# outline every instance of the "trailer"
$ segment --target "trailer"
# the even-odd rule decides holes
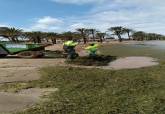
[[[5,57],[9,55],[17,55],[19,57],[24,58],[28,57],[26,58],[34,58],[43,57],[44,55],[45,47],[49,45],[47,44],[32,44],[28,43],[30,44],[20,43],[16,43],[4,42],[0,42],[0,55],[1,59],[3,57]]]

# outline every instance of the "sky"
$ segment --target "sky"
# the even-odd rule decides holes
[[[73,31],[77,28],[95,28],[101,31],[107,31],[108,28],[115,26],[122,26],[130,28],[139,31],[151,32],[163,34],[165,35],[165,18],[164,20],[165,14],[165,0],[0,0],[0,26],[3,27],[5,26],[10,27],[14,27],[22,29],[25,31],[41,31],[56,32]]]

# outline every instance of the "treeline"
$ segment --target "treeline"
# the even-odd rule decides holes
[[[146,33],[142,31],[138,31],[138,32],[133,33],[132,37],[134,41],[135,40],[139,41],[150,40],[165,40],[165,36],[160,34],[152,33]]]
[[[105,39],[106,33],[101,32],[96,30],[97,29],[88,29],[82,28],[76,29],[76,32],[65,32],[61,33],[49,32],[43,32],[39,31],[25,32],[23,30],[15,28],[0,27],[0,36],[7,39],[12,42],[17,42],[24,41],[36,43],[50,42],[54,44],[58,43],[57,42],[57,40],[63,40],[72,39],[76,39],[85,43],[87,43],[89,41],[96,41],[96,40],[101,42]]]
[[[54,44],[58,43],[57,42],[57,40],[61,40],[76,39],[85,43],[92,41],[104,42],[103,41],[107,39],[105,38],[110,38],[115,39],[114,37],[116,36],[119,40],[121,42],[124,40],[136,40],[140,41],[147,40],[165,40],[165,36],[163,35],[152,33],[146,33],[142,31],[135,31],[131,29],[119,26],[115,27],[112,27],[107,30],[107,32],[102,32],[95,29],[79,28],[74,32],[65,32],[63,33],[47,32],[34,31],[30,32],[24,32],[23,30],[15,28],[1,27],[0,28],[0,36],[7,39],[12,42],[19,42],[23,41],[37,43],[50,42]],[[123,38],[123,36],[127,36],[127,38]]]
[[[120,26],[118,27],[112,27],[108,29],[110,31],[114,34],[112,35],[116,35],[121,43],[122,39],[123,41],[122,35],[127,35],[129,36],[125,39],[132,40],[142,41],[147,40],[165,40],[165,36],[160,34],[152,33],[148,33],[141,31],[135,31],[131,29],[127,28],[125,28]]]

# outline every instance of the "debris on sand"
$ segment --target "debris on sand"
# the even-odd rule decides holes
[[[100,66],[104,66],[108,65],[108,64],[116,59],[116,57],[114,56],[110,56],[98,55],[100,56],[92,57],[93,58],[86,56],[88,57],[82,57],[76,58],[76,59],[71,61],[67,61],[67,63],[75,65],[90,66],[97,66],[95,67]]]

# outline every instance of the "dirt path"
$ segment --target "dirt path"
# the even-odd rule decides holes
[[[34,80],[38,80],[40,78],[39,69],[39,68],[47,66],[55,66],[59,65],[64,64],[64,59],[0,59],[0,83],[15,82],[21,82]]]
[[[40,77],[39,70],[41,67],[50,66],[55,66],[59,65],[64,64],[64,59],[0,59],[0,84],[7,83],[22,82],[26,82],[34,80],[38,80]],[[18,93],[14,93],[0,92],[0,113],[9,113],[15,111],[21,110],[25,108],[34,104],[40,100],[40,96],[42,96],[45,92],[46,91],[53,91],[49,89],[44,89],[34,88],[32,89],[24,90]]]
[[[12,93],[0,92],[0,113],[10,113],[14,111],[22,110],[33,105],[37,102],[43,100],[42,98],[41,100],[41,96],[46,95],[47,95],[51,92],[54,92],[58,90],[59,89],[47,89],[49,88],[44,89],[36,88],[31,88],[33,89],[29,89],[23,90],[18,93]]]

